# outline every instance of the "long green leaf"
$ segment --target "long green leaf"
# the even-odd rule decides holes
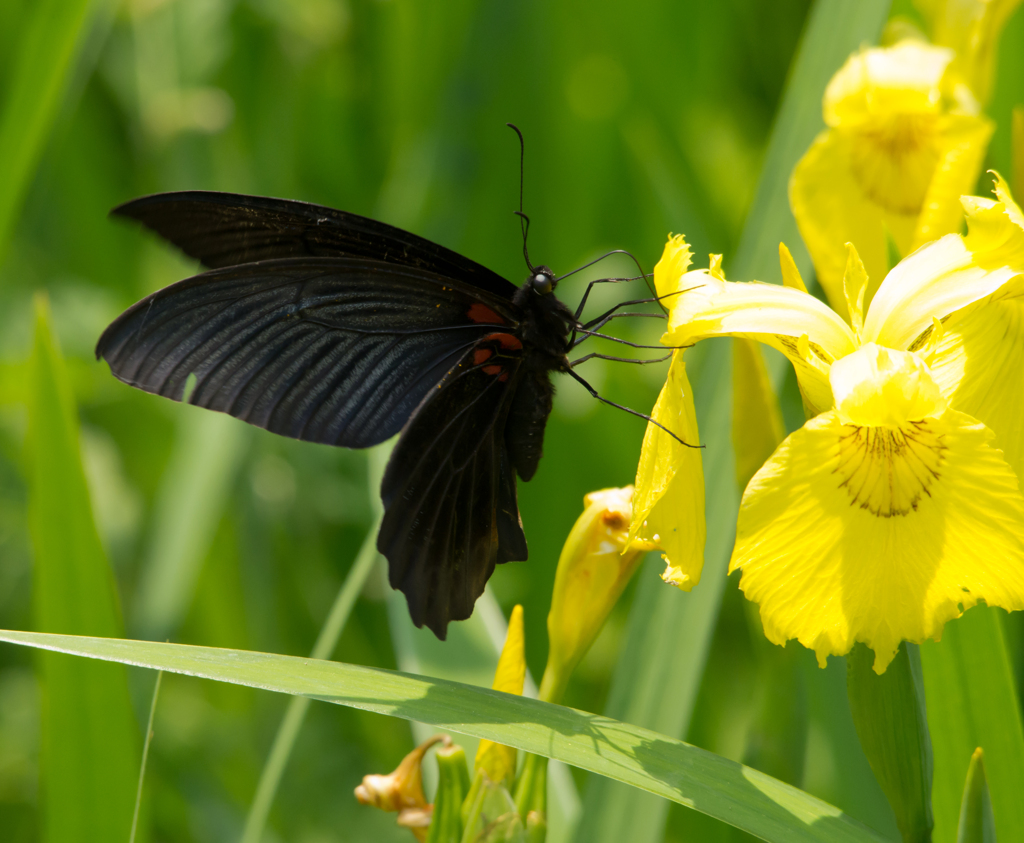
[[[11,231],[57,113],[88,24],[90,8],[98,5],[91,0],[37,0],[24,6],[26,16],[13,69],[8,95],[0,105],[0,193],[0,260],[5,253]]]
[[[77,415],[62,357],[53,334],[45,299],[37,300],[35,339],[30,371],[28,450],[29,492],[29,520],[34,553],[34,618],[40,628],[64,633],[115,636],[122,634],[115,584],[94,523],[79,448]],[[124,667],[116,665],[99,665],[48,653],[39,659],[44,702],[42,717],[42,779],[44,799],[44,839],[60,843],[100,843],[127,839],[131,828],[138,761],[137,728],[131,707]]]
[[[811,264],[788,204],[788,187],[791,171],[824,126],[821,102],[828,81],[849,55],[863,44],[876,42],[889,12],[890,0],[818,0],[811,11],[802,41],[792,67],[782,103],[777,114],[757,190],[730,274],[736,280],[758,280],[782,283],[778,259],[778,244],[783,241],[788,245],[802,274],[810,275]]]
[[[858,645],[847,657],[849,701],[861,745],[892,808],[905,843],[930,843],[933,820],[931,804],[932,778],[932,750],[926,718],[924,692],[919,653],[916,644],[904,643],[884,674],[878,675],[872,669],[874,655],[865,645]]]
[[[1020,843],[1024,836],[1024,732],[999,611],[979,605],[945,627],[941,643],[927,642],[921,645],[928,717],[934,750],[933,802],[935,819],[934,843],[953,843],[956,839],[961,795],[973,750],[980,745],[985,751],[985,763],[996,827],[1001,843]]]
[[[0,630],[1,641],[308,697],[360,709],[428,723],[452,732],[489,739],[552,758],[621,781],[708,814],[769,841],[781,843],[879,843],[884,839],[828,804],[764,774],[669,737],[605,717],[492,690],[373,668],[272,654],[161,643]]]

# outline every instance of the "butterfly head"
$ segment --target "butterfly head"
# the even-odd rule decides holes
[[[533,293],[541,296],[545,296],[553,292],[557,283],[553,272],[547,266],[540,266],[535,269],[533,273],[527,280],[526,284]]]

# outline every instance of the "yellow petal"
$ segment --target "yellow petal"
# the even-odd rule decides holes
[[[863,426],[898,426],[943,414],[948,405],[939,385],[928,367],[919,356],[911,352],[902,352],[869,343],[833,364],[829,373],[837,412],[842,423]]]
[[[700,449],[684,446],[657,426],[649,423],[644,439],[637,473],[629,538],[653,541],[663,550],[669,581],[689,591],[700,579],[706,533],[704,506],[704,484]],[[687,377],[682,351],[674,353],[667,380],[652,411],[652,418],[692,445],[699,444],[692,390]]]
[[[847,306],[850,323],[855,335],[859,338],[863,327],[865,304],[865,297],[868,287],[869,279],[864,266],[853,243],[846,243],[847,255],[847,263],[843,277],[844,295]]]
[[[954,58],[953,51],[908,38],[894,46],[865,48],[852,55],[828,83],[823,101],[823,113],[826,124],[833,127],[855,128],[865,126],[876,128],[880,121],[888,121],[894,114],[911,115],[936,115],[941,107],[939,87],[947,66]]]
[[[980,174],[988,144],[995,127],[992,122],[982,117],[951,115],[945,120],[942,132],[942,149],[928,188],[916,225],[910,250],[914,250],[931,241],[950,233],[959,233],[963,224],[963,211],[959,197],[973,191]]]
[[[784,243],[780,242],[779,249],[780,264],[783,283],[784,286],[806,293],[808,292],[807,288],[798,269],[790,251]]]
[[[524,647],[523,609],[521,605],[515,605],[509,618],[507,636],[498,662],[492,689],[511,694],[522,695],[526,670]],[[510,783],[515,776],[517,753],[516,749],[484,739],[480,741],[475,760],[475,769],[483,770],[493,783]]]
[[[828,365],[856,349],[856,340],[850,328],[837,313],[814,297],[791,288],[756,282],[741,283],[721,281],[705,270],[687,272],[680,285],[686,292],[680,295],[670,312],[668,330],[661,341],[674,346],[687,345],[709,336],[725,335],[751,338],[772,346],[787,356],[794,366],[803,397],[814,414],[831,406],[831,392],[828,382]],[[801,344],[800,337],[807,337],[806,344]]]
[[[994,173],[997,202],[987,198],[966,196],[962,200],[966,211],[969,231],[965,241],[966,247],[972,251],[978,264],[991,269],[1007,266],[1014,267],[1019,271],[1024,270],[1024,216],[1012,196],[1008,185],[998,173]]]
[[[931,369],[953,408],[969,414],[981,421],[995,433],[995,442],[1019,477],[1024,477],[1024,290],[1019,277],[997,294],[954,314],[944,325],[944,331],[935,346],[930,363]]]
[[[931,327],[933,318],[941,319],[953,312],[995,292],[1020,271],[1009,265],[983,267],[979,262],[977,252],[973,252],[960,235],[948,235],[915,252],[900,262],[886,277],[873,299],[865,321],[863,340],[898,349],[906,349],[927,329]],[[992,256],[999,249],[988,249],[985,254]]]
[[[857,182],[849,165],[851,140],[838,132],[826,131],[819,136],[794,168],[789,185],[789,201],[801,235],[813,261],[817,277],[832,307],[845,319],[848,315],[843,288],[843,278],[847,257],[844,243],[854,242],[870,278],[881,280],[888,270],[888,247],[886,235],[886,216],[865,194]],[[912,232],[916,216],[905,216],[902,225],[892,226],[898,230]]]
[[[733,344],[732,417],[732,438],[736,465],[737,485],[742,490],[784,438],[785,430],[779,404],[770,380],[762,351],[758,344],[749,339],[736,339]]]
[[[749,485],[743,498],[730,570],[742,569],[741,590],[759,605],[766,636],[780,645],[792,638],[815,650],[820,664],[830,655],[843,655],[859,640],[875,650],[875,670],[883,672],[902,640],[939,639],[944,624],[980,600],[1011,610],[1024,608],[1024,502],[1016,478],[999,451],[990,446],[991,432],[971,417],[954,412],[904,428],[862,428],[843,424],[834,410],[817,417],[787,438]]]
[[[655,289],[659,298],[666,298],[665,306],[670,307],[674,301],[678,292],[680,279],[687,271],[692,261],[692,252],[683,235],[669,235],[668,239],[661,258],[654,268],[654,277]]]

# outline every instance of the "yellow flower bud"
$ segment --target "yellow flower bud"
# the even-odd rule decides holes
[[[546,701],[559,701],[569,676],[593,642],[612,608],[628,582],[643,553],[656,547],[653,542],[629,539],[629,527],[632,516],[633,486],[603,490],[591,493],[584,498],[585,508],[569,535],[559,559],[548,622],[549,656],[539,696]]]
[[[523,608],[517,604],[510,615],[506,640],[496,670],[493,689],[522,696],[526,670],[524,645]],[[487,740],[480,740],[475,761],[475,770],[484,772],[491,782],[510,786],[516,770],[516,749]]]

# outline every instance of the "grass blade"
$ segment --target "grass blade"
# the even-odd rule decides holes
[[[945,627],[941,643],[927,642],[921,645],[928,718],[933,743],[934,763],[933,806],[935,820],[934,843],[952,843],[956,840],[962,792],[974,749],[984,747],[986,772],[996,826],[1001,843],[1019,843],[1024,840],[1024,763],[1024,735],[1012,668],[1007,651],[999,610],[976,606]]]
[[[0,193],[0,259],[3,258],[15,220],[57,114],[89,22],[89,12],[96,5],[90,0],[40,0],[24,5],[26,19],[23,25],[7,97],[0,115],[0,182],[5,186]]]
[[[837,809],[793,787],[737,763],[663,735],[601,716],[487,689],[381,669],[282,655],[164,643],[0,630],[0,641],[188,675],[284,693],[298,694],[367,711],[429,723],[441,729],[499,742],[561,761],[612,778],[691,807],[769,841],[791,843],[880,843],[883,839]]]
[[[28,452],[29,492],[29,521],[34,553],[34,617],[39,628],[69,633],[114,636],[122,634],[115,583],[95,526],[79,448],[77,415],[62,357],[53,334],[45,299],[39,298],[36,309],[36,334],[30,370]],[[44,699],[42,718],[42,767],[44,839],[60,843],[101,843],[127,839],[130,830],[137,771],[136,730],[124,668],[114,665],[92,665],[54,654],[42,654],[39,663]]]
[[[143,787],[150,746],[153,735],[153,727],[158,696],[163,672],[158,670],[153,692],[142,753],[139,776],[131,828],[129,843],[135,843],[142,800]]]

